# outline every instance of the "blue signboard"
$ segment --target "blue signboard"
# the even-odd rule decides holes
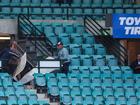
[[[113,20],[112,18],[113,28],[113,37],[116,38],[140,38],[140,14],[113,14]]]

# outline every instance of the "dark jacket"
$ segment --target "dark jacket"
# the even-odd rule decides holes
[[[132,63],[130,66],[133,70],[134,73],[139,74],[140,74],[140,64],[138,64],[138,60],[136,60],[133,62]]]

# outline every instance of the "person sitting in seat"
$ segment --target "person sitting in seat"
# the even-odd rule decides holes
[[[132,63],[130,66],[133,70],[134,73],[136,74],[140,74],[140,54],[138,54],[137,57],[137,59],[133,62]]]
[[[68,50],[64,47],[62,42],[58,42],[57,45],[58,52],[57,55],[56,59],[57,59],[61,60],[62,64],[62,72],[66,74],[68,73],[70,63],[69,54]]]

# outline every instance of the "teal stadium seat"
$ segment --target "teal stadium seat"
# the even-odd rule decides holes
[[[31,0],[21,0],[21,6],[30,6],[31,2]]]
[[[101,7],[102,3],[102,0],[93,0],[92,7]]]
[[[83,54],[88,55],[93,55],[94,53],[94,48],[89,44],[82,44],[82,50]]]
[[[80,0],[73,0],[73,4],[81,4],[83,2]]]
[[[63,42],[64,45],[69,44],[70,44],[70,39],[69,35],[65,33],[61,33],[60,35],[59,33],[59,39],[62,43]]]
[[[80,58],[81,56],[82,65],[85,66],[92,66],[93,65],[92,61],[92,57],[88,55],[81,55]]]
[[[18,102],[17,96],[14,94],[12,94],[8,96],[7,104],[9,105],[18,104],[17,102]]]
[[[54,31],[56,35],[60,35],[58,34],[64,33],[64,28],[60,25],[58,25],[54,27]]]
[[[11,1],[10,5],[13,6],[19,6],[21,2],[21,0],[14,0],[12,1]]]
[[[93,105],[94,99],[92,96],[93,95],[89,95],[85,96],[84,100],[83,105]]]
[[[1,0],[0,5],[1,6],[8,6],[10,4],[10,0]]]
[[[81,46],[77,44],[71,44],[69,45],[70,49],[70,53],[73,54],[78,55],[82,54],[81,50]]]
[[[46,80],[44,75],[40,73],[36,73],[35,75],[34,73],[35,83],[37,86],[46,86]]]
[[[83,39],[82,35],[81,35],[77,33],[72,33],[71,36],[71,40],[73,44],[79,44],[83,43]]]
[[[103,0],[102,7],[112,7],[113,3],[113,0]]]
[[[41,5],[41,1],[39,0],[31,0],[31,6],[40,6]]]
[[[69,34],[74,33],[74,29],[73,25],[66,25],[65,28],[65,33]]]

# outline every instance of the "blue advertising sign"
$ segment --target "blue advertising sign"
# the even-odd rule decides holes
[[[140,14],[113,14],[113,20],[112,18],[113,28],[113,37],[116,38],[140,38]]]

